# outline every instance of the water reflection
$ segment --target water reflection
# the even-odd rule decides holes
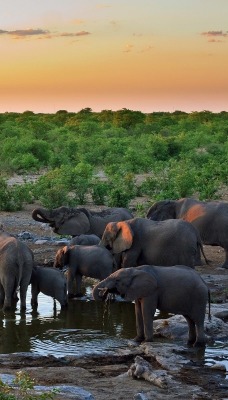
[[[46,355],[50,354],[55,356],[78,355],[84,355],[107,352],[126,344],[127,341],[136,335],[135,322],[134,304],[123,302],[113,302],[107,305],[93,301],[79,300],[72,300],[67,309],[62,310],[58,302],[54,308],[53,299],[40,293],[38,300],[39,304],[36,311],[32,310],[30,303],[30,289],[29,287],[27,302],[27,309],[25,313],[21,313],[19,302],[15,311],[7,314],[0,312],[0,353],[30,352],[42,355]],[[217,342],[212,346],[207,346],[205,351],[198,355],[200,360],[204,360],[208,366],[216,362],[224,363],[228,372],[228,343]]]
[[[110,350],[121,345],[126,339],[131,338],[135,335],[135,321],[134,306],[132,303],[118,302],[111,303],[104,307],[104,303],[98,303],[94,301],[72,300],[67,309],[61,310],[60,305],[57,303],[54,309],[52,299],[44,295],[40,294],[38,299],[39,303],[37,310],[34,312],[30,306],[30,296],[28,296],[26,313],[20,313],[20,308],[19,303],[15,312],[5,314],[1,313],[0,338],[0,353],[26,352],[30,352],[38,353],[43,355],[50,354],[58,356],[95,353]]]

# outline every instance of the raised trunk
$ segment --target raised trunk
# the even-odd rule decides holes
[[[37,221],[40,222],[46,223],[49,222],[49,221],[45,215],[46,210],[42,208],[37,208],[32,211],[32,218]]]

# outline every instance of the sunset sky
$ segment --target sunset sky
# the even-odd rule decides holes
[[[102,2],[95,0],[1,0],[0,13],[0,112],[14,111],[21,112],[28,110],[36,112],[52,113],[61,110],[77,112],[83,108],[90,107],[94,111],[100,111],[105,109],[116,110],[123,108],[145,112],[182,110],[187,112],[206,110],[215,112],[228,111],[228,0],[109,0]]]

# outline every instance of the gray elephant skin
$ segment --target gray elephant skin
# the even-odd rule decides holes
[[[3,306],[3,310],[10,310],[13,306],[13,302],[18,300],[17,296],[17,292],[19,289],[20,297],[20,306],[22,310],[26,310],[26,301],[27,289],[30,282],[32,271],[34,264],[34,256],[32,250],[24,243],[5,232],[0,231],[0,305]]]
[[[169,313],[183,315],[187,322],[189,331],[188,344],[196,346],[205,346],[204,324],[207,301],[210,300],[210,293],[208,287],[196,271],[186,266],[175,266],[165,267],[146,265],[137,267],[132,267],[118,270],[96,285],[93,290],[93,296],[95,300],[105,300],[109,293],[117,294],[123,297],[127,301],[135,301],[136,330],[137,334],[134,340],[138,342],[147,341],[153,341],[153,320],[156,309]]]
[[[67,280],[68,296],[69,298],[78,297],[82,296],[81,289],[81,285],[82,277],[84,276],[101,280],[105,278],[111,274],[116,268],[116,264],[114,258],[110,252],[105,248],[98,245],[89,246],[77,245],[71,246],[65,246],[57,251],[53,267],[63,269],[66,265],[67,269]],[[76,281],[76,293],[74,293],[74,288],[73,284],[75,279]]]
[[[206,245],[219,246],[225,250],[225,260],[222,267],[228,269],[228,202],[214,201],[210,201],[206,202],[197,200],[192,198],[183,198],[178,200],[165,200],[154,203],[147,212],[147,218],[158,221],[174,218],[181,219],[190,222],[193,226],[197,228],[200,234],[202,242]]]
[[[109,249],[113,254],[122,253],[122,268],[135,267],[139,265],[147,264],[164,266],[181,264],[193,267],[200,263],[200,249],[204,255],[200,237],[198,232],[190,223],[180,220],[170,220],[158,222],[143,218],[133,218],[133,219],[116,223],[112,222],[107,225],[101,240],[100,244]]]
[[[50,210],[45,208],[37,208],[33,210],[32,214],[32,218],[37,221],[44,223],[48,223],[55,233],[62,235],[69,235],[76,236],[82,234],[94,234],[101,237],[108,222],[115,221],[119,221],[126,220],[132,218],[132,214],[125,208],[108,208],[100,212],[90,211],[84,208],[71,208],[64,206]]]
[[[100,240],[100,239],[97,235],[93,234],[88,235],[84,234],[81,234],[81,235],[73,237],[70,241],[69,245],[95,245],[99,244]]]
[[[38,296],[40,292],[46,295],[51,297],[59,302],[62,308],[67,307],[67,283],[66,278],[63,272],[58,270],[51,267],[46,267],[38,266],[33,268],[31,280],[31,293],[32,295],[31,300],[31,304],[35,309],[38,305]]]

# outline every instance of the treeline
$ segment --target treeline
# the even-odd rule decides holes
[[[1,147],[0,170],[0,210],[16,210],[21,208],[24,202],[31,202],[35,199],[40,201],[46,207],[56,207],[63,204],[73,206],[85,203],[89,195],[96,204],[104,204],[110,206],[128,206],[130,201],[137,196],[149,196],[153,201],[165,198],[176,198],[195,195],[202,199],[217,198],[222,187],[227,185],[228,167],[228,112],[223,112],[215,114],[208,111],[187,113],[178,111],[172,113],[162,112],[146,113],[124,109],[118,111],[106,110],[97,113],[86,107],[77,113],[60,110],[54,114],[36,114],[30,111],[22,113],[0,113],[0,143]],[[25,182],[22,186],[7,187],[6,179],[14,173],[23,174],[41,172],[46,172],[34,183]],[[136,185],[136,175],[148,173],[149,177]],[[100,171],[104,172],[106,179],[101,179],[96,175]]]

